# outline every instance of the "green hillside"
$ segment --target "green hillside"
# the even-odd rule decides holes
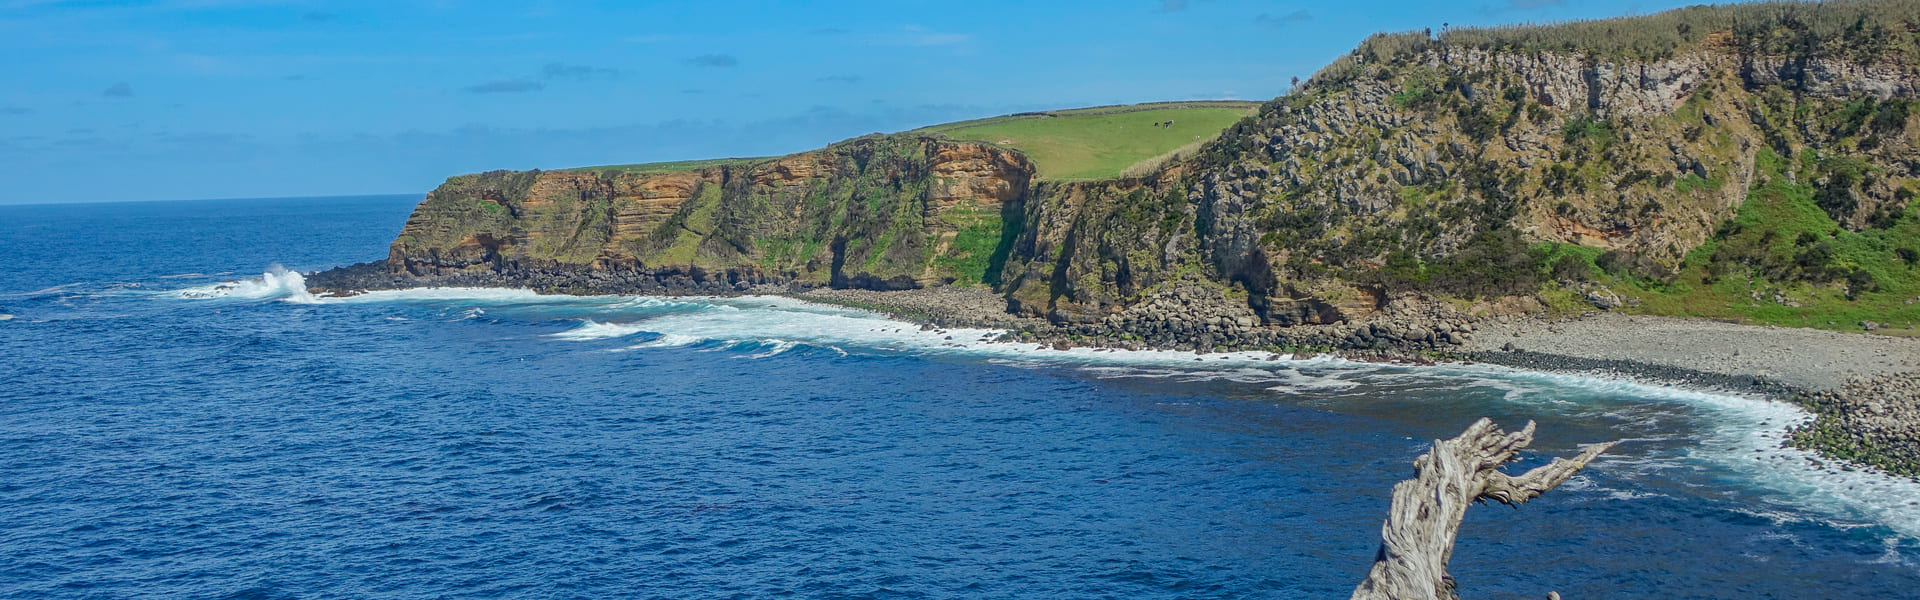
[[[1055,180],[1084,180],[1143,174],[1177,154],[1188,154],[1258,108],[1258,102],[1193,102],[1189,103],[1162,103],[1031,113],[934,126],[919,131],[943,135],[951,139],[982,141],[1018,150],[1035,162],[1041,178]]]
[[[1233,101],[1151,103],[1026,113],[936,125],[909,132],[966,141],[981,141],[1020,151],[1035,163],[1043,180],[1085,180],[1144,174],[1178,156],[1189,155],[1238,120],[1254,113],[1260,103]],[[644,175],[760,162],[773,157],[728,158],[582,167],[566,171],[611,172]]]

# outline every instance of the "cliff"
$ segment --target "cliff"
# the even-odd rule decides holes
[[[883,289],[980,282],[1001,239],[1003,209],[1027,194],[1034,168],[1021,155],[987,145],[914,136],[870,136],[787,157],[665,172],[616,170],[500,171],[453,177],[423,200],[392,245],[385,265],[394,273],[429,279],[466,273],[569,272],[726,272],[735,280],[802,282]]]
[[[1696,7],[1644,17],[1554,25],[1377,35],[1293,91],[1227,129],[1221,137],[1140,177],[1085,181],[1043,180],[1028,156],[993,142],[949,140],[933,130],[865,137],[807,153],[678,169],[499,172],[453,177],[420,204],[383,265],[391,284],[494,280],[555,290],[655,291],[618,282],[686,278],[702,293],[765,284],[891,289],[984,283],[1006,295],[1009,310],[1102,335],[1188,334],[1165,321],[1191,316],[1213,332],[1358,321],[1416,297],[1473,312],[1588,306],[1840,328],[1869,328],[1920,317],[1920,216],[1909,202],[1920,186],[1911,100],[1920,85],[1920,57],[1908,32],[1920,28],[1920,1],[1878,1]],[[1196,293],[1224,306],[1220,314],[1186,315]],[[343,278],[322,277],[319,286],[345,287]]]
[[[1695,8],[1647,17],[1543,27],[1379,35],[1290,94],[1236,125],[1197,156],[1147,179],[1037,188],[1004,278],[1014,309],[1071,323],[1115,323],[1176,274],[1193,270],[1240,292],[1265,324],[1321,323],[1367,317],[1394,297],[1419,293],[1466,300],[1533,295],[1546,304],[1573,304],[1834,327],[1913,319],[1920,223],[1908,202],[1920,186],[1911,103],[1920,75],[1908,31],[1920,23],[1920,2],[1856,2]]]

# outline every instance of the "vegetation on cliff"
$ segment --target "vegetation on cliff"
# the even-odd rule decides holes
[[[396,271],[424,275],[481,270],[549,269],[646,270],[747,270],[791,279],[865,287],[915,287],[925,283],[980,282],[1000,236],[1003,207],[1025,194],[1032,168],[1022,156],[983,144],[948,142],[922,136],[872,136],[837,144],[823,150],[773,159],[716,161],[677,170],[647,166],[518,172],[502,171],[454,177],[424,200],[392,246],[388,264]]]
[[[1562,305],[1585,302],[1645,312],[1746,318],[1783,324],[1843,328],[1910,319],[1920,273],[1913,268],[1916,133],[1908,105],[1920,83],[1906,39],[1869,43],[1920,22],[1920,1],[1885,1],[1700,7],[1634,19],[1376,36],[1295,91],[1230,128],[1219,141],[1151,180],[1050,188],[1030,202],[1024,238],[1006,277],[1017,307],[1080,323],[1100,320],[1151,295],[1172,274],[1194,270],[1242,291],[1267,322],[1290,323],[1365,316],[1383,298],[1414,291],[1469,300],[1528,294]]]
[[[1241,102],[1190,102],[1032,113],[945,125],[902,134],[869,136],[786,157],[721,159],[520,172],[504,171],[456,176],[428,195],[392,246],[388,265],[397,272],[428,275],[479,270],[573,269],[754,271],[757,275],[843,286],[890,289],[929,285],[997,283],[1019,223],[1018,211],[1035,177],[1058,172],[1061,178],[1112,176],[1143,161],[1166,160],[1182,149],[1191,150],[1258,105]]]
[[[1430,31],[1379,34],[1363,42],[1352,58],[1373,61],[1415,55],[1438,45],[1508,53],[1568,53],[1643,61],[1665,60],[1708,44],[1726,46],[1746,54],[1810,57],[1816,55],[1849,58],[1865,65],[1878,61],[1920,59],[1920,43],[1910,33],[1920,26],[1920,13],[1912,3],[1886,0],[1831,0],[1820,2],[1767,1],[1725,5],[1698,5],[1642,16],[1537,25],[1447,28],[1436,36]],[[1334,74],[1355,64],[1351,60],[1334,64]]]
[[[1698,6],[1642,17],[1540,26],[1477,28],[1376,35],[1297,89],[1245,116],[1242,104],[1180,103],[1014,115],[856,140],[786,157],[461,176],[433,193],[395,244],[390,266],[414,272],[521,267],[749,269],[804,281],[877,289],[980,282],[997,286],[1018,312],[1081,324],[1101,321],[1158,296],[1174,281],[1211,281],[1254,311],[1263,326],[1361,319],[1398,294],[1421,293],[1470,301],[1526,295],[1566,308],[1589,303],[1624,310],[1836,328],[1908,322],[1920,315],[1920,220],[1910,201],[1920,189],[1920,128],[1910,104],[1920,86],[1913,30],[1920,29],[1920,0]]]
[[[1048,180],[1092,180],[1146,174],[1172,160],[1195,152],[1201,145],[1216,138],[1228,126],[1252,113],[1260,105],[1256,102],[1204,102],[1162,103],[1029,113],[934,126],[918,130],[958,140],[972,140],[996,144],[1022,152],[1035,163],[1040,178]]]

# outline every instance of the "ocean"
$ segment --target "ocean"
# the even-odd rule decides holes
[[[865,312],[775,298],[548,297],[515,290],[441,289],[316,298],[305,293],[299,273],[381,258],[418,195],[0,207],[0,549],[0,598],[1333,598],[1346,596],[1371,565],[1392,484],[1410,475],[1412,458],[1484,415],[1510,428],[1538,422],[1536,448],[1511,468],[1524,469],[1593,441],[1626,440],[1565,486],[1515,510],[1497,504],[1470,509],[1451,567],[1465,597],[1690,598],[1920,597],[1920,484],[1848,469],[1779,445],[1782,428],[1807,416],[1792,406],[1734,394],[1470,365],[1387,366],[1300,355],[1063,351],[983,341],[984,330],[926,330]]]

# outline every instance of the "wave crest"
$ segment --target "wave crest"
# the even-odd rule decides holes
[[[316,304],[320,300],[309,292],[303,277],[298,273],[276,264],[258,278],[225,282],[177,290],[174,294],[179,298],[200,300],[221,299],[264,300],[278,300],[300,304]]]

